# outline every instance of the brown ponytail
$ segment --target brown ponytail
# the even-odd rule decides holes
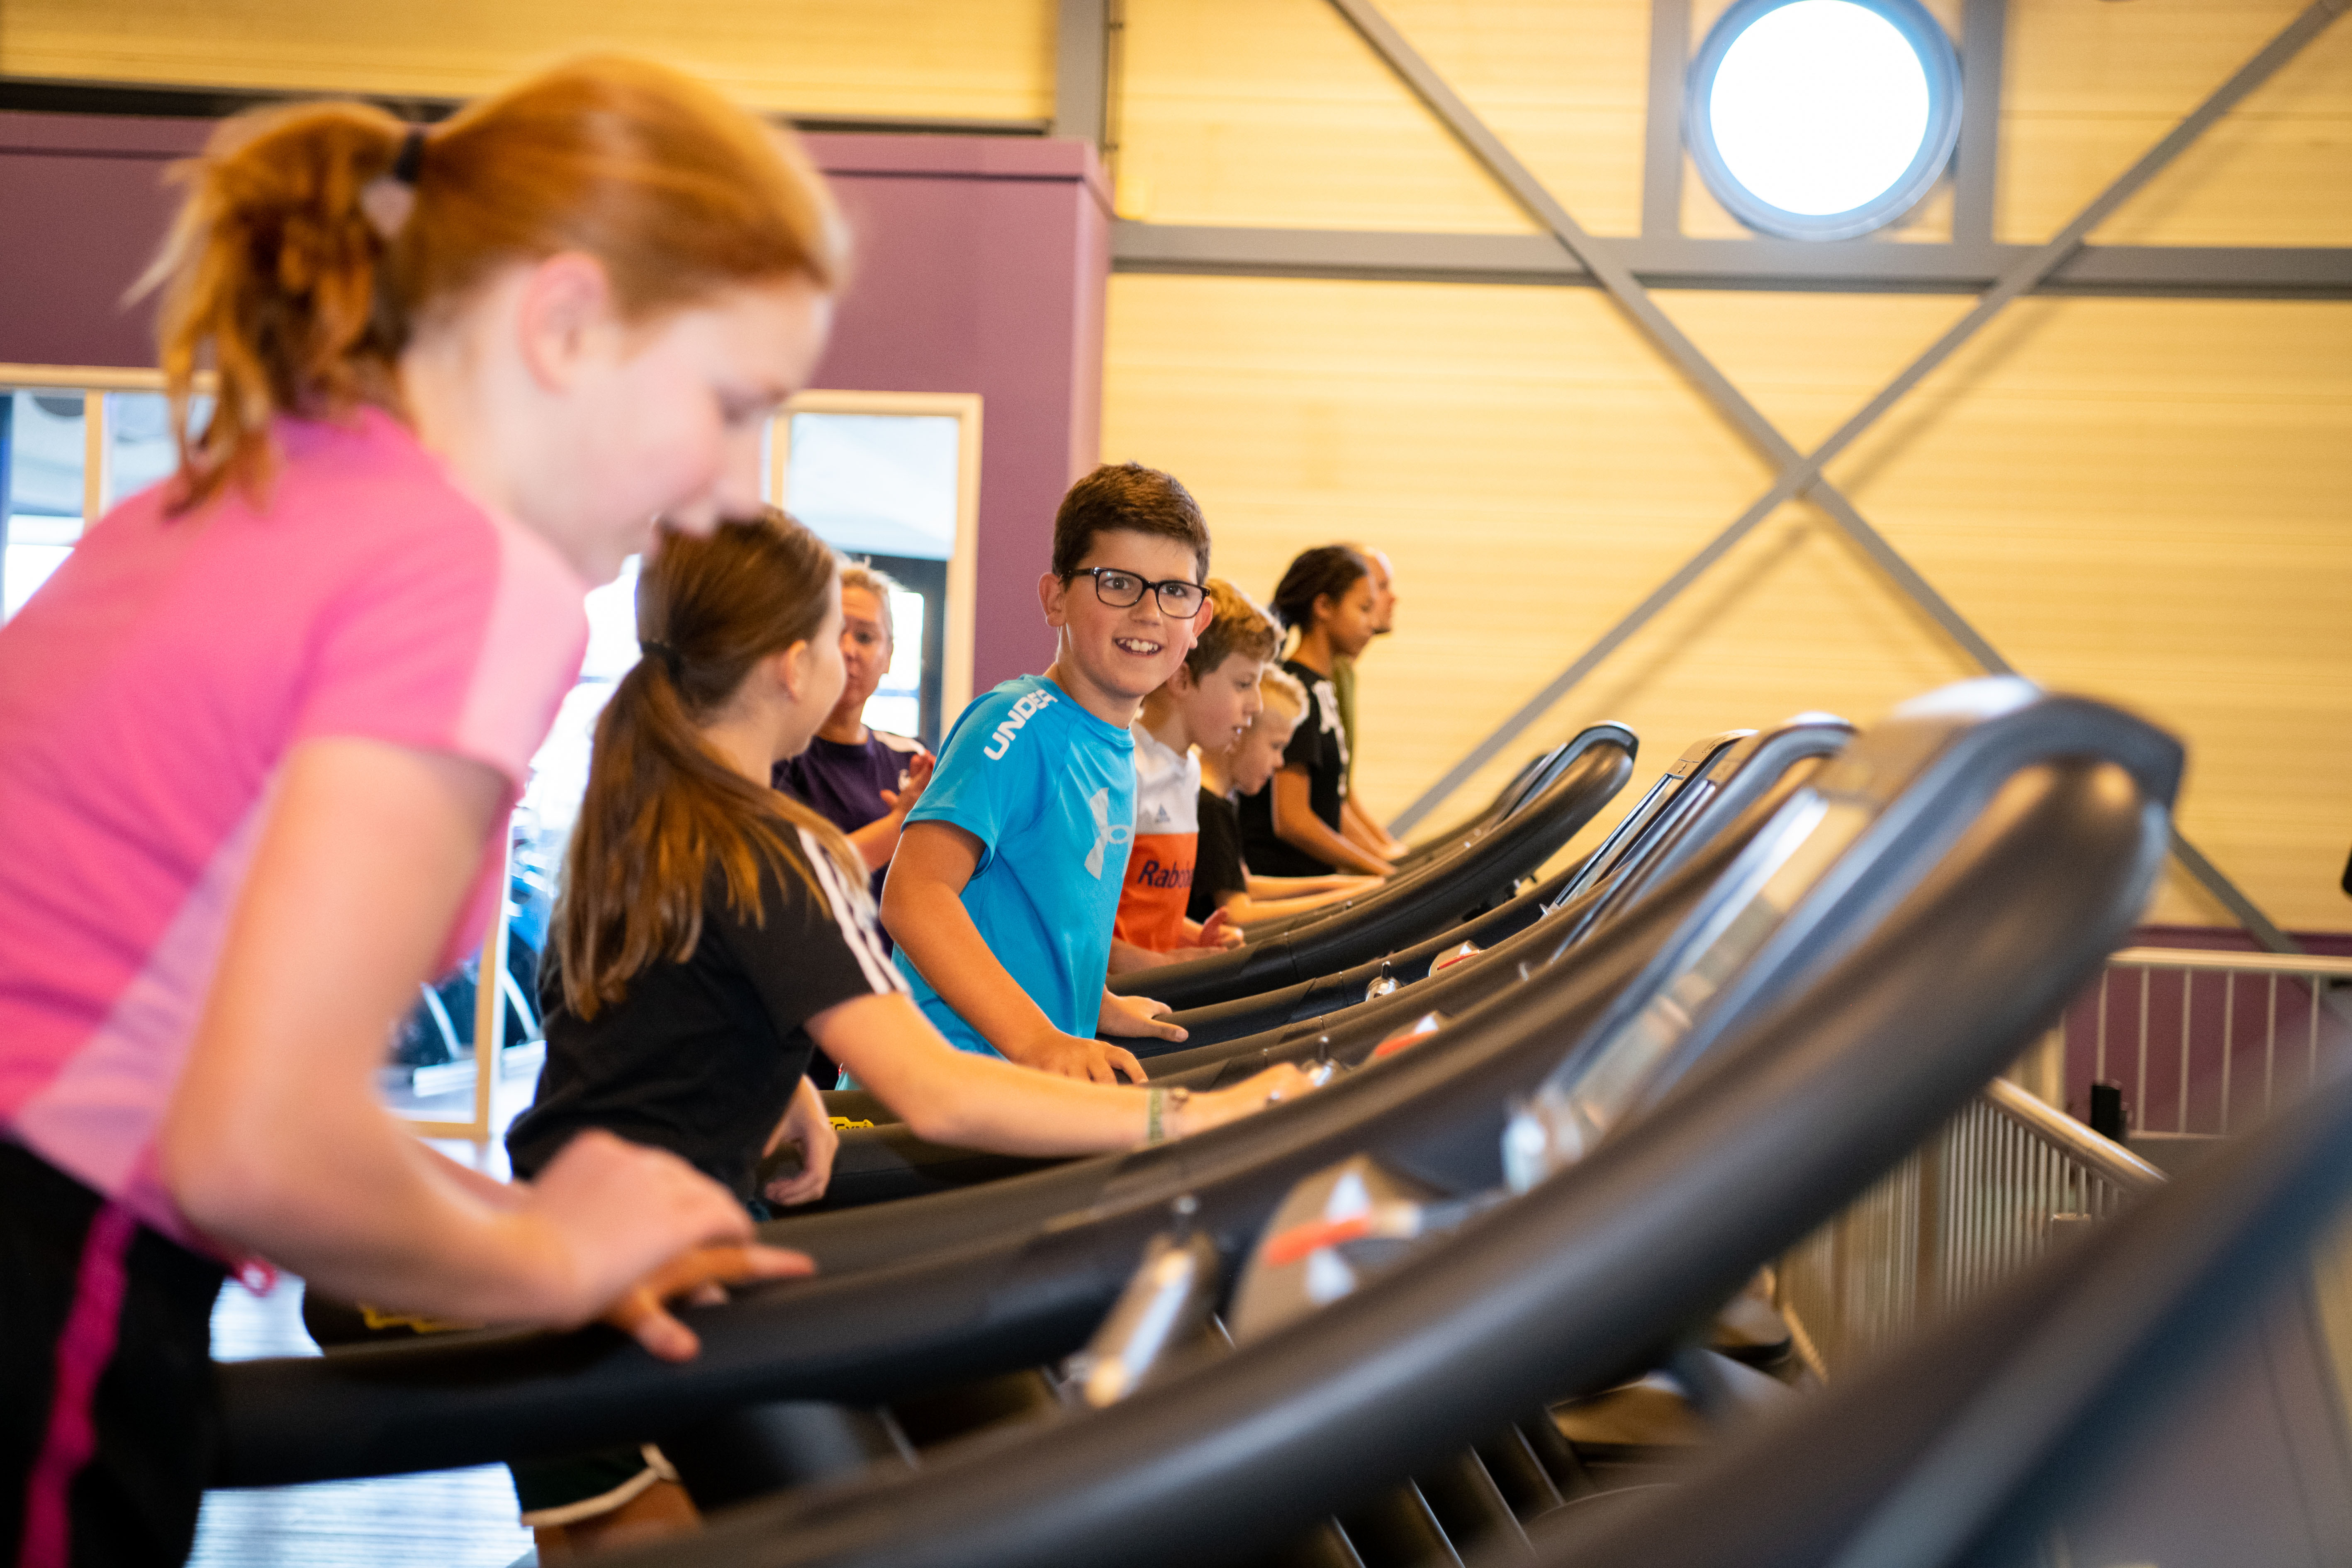
[[[229,481],[257,494],[273,463],[268,430],[273,416],[336,416],[364,402],[397,410],[394,363],[416,326],[458,300],[501,266],[576,250],[604,263],[623,314],[635,321],[707,300],[728,287],[802,277],[830,291],[845,268],[844,231],[823,184],[794,141],[690,78],[645,62],[602,57],[563,66],[467,108],[425,135],[414,161],[413,197],[369,216],[362,200],[370,184],[390,179],[409,129],[385,112],[356,103],[313,103],[259,111],[226,121],[203,155],[173,172],[190,193],[142,289],[161,285],[160,356],[181,433],[181,506],[194,505]],[[219,375],[218,401],[200,435],[186,430],[186,403],[195,372],[207,360]]]
[[[624,677],[598,719],[585,795],[570,844],[550,940],[560,961],[566,1005],[583,1020],[623,999],[627,980],[661,957],[685,962],[698,945],[710,868],[721,868],[730,908],[759,923],[761,863],[802,879],[820,899],[825,896],[794,828],[805,829],[826,849],[847,888],[863,888],[869,873],[840,831],[801,803],[738,774],[703,742],[697,728],[732,699],[757,660],[814,637],[822,627],[836,563],[831,548],[779,511],[756,521],[724,523],[708,539],[666,532],[637,583],[637,626],[646,655]]]

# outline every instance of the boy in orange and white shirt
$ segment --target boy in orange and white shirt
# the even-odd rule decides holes
[[[1187,959],[1238,944],[1242,935],[1219,913],[1199,923],[1186,918],[1197,851],[1201,765],[1192,748],[1222,753],[1249,725],[1260,709],[1259,677],[1278,647],[1278,635],[1270,618],[1230,584],[1213,578],[1206,584],[1213,614],[1186,658],[1166,683],[1145,699],[1132,732],[1138,779],[1133,840],[1116,919],[1109,968],[1116,973]]]

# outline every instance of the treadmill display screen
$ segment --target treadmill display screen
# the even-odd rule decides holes
[[[1727,984],[1755,953],[1811,888],[1874,819],[1874,813],[1853,805],[1832,802],[1809,790],[1793,798],[1735,865],[1708,913],[1683,936],[1671,969],[1643,1006],[1589,1057],[1580,1052],[1572,1075],[1557,1074],[1505,1130],[1504,1164],[1514,1189],[1524,1191],[1553,1171],[1585,1155],[1635,1102],[1654,1071]]]

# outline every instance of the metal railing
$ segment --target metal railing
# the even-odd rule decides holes
[[[2136,1137],[2226,1137],[2264,1116],[2281,1099],[2294,1097],[2352,1050],[2352,1009],[2346,1005],[2352,958],[2143,947],[2114,954],[2099,983],[2067,1010],[2065,1096],[2069,1108],[2086,1113],[2091,1083],[2112,1082],[2122,1088],[2128,1129]]]
[[[1776,1271],[1775,1296],[1808,1365],[1823,1379],[1840,1375],[2017,1273],[2041,1256],[2063,1227],[2103,1220],[2164,1177],[2154,1167],[2006,1080],[1996,1080],[1927,1143],[1832,1220],[1782,1257]]]

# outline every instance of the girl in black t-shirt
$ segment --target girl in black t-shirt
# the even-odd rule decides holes
[[[1331,677],[1335,657],[1355,658],[1374,636],[1375,599],[1369,561],[1352,547],[1334,545],[1309,550],[1293,561],[1275,593],[1271,607],[1299,637],[1282,667],[1306,686],[1309,701],[1269,788],[1239,803],[1247,858],[1252,868],[1271,876],[1320,876],[1340,869],[1385,876],[1388,862],[1344,837],[1340,816],[1348,787],[1348,741]]]
[[[772,768],[807,745],[844,688],[839,581],[830,548],[779,512],[699,538],[667,533],[641,575],[636,604],[643,658],[621,681],[598,721],[588,781],[549,939],[542,987],[548,1054],[534,1104],[512,1126],[507,1142],[518,1176],[530,1176],[579,1132],[595,1128],[675,1152],[754,1205],[805,1203],[825,1191],[837,1137],[804,1068],[821,1047],[925,1139],[1013,1153],[1066,1154],[1114,1150],[1207,1129],[1309,1087],[1296,1068],[1278,1068],[1226,1090],[1191,1095],[1063,1079],[951,1047],[915,1006],[880,944],[864,866],[838,828],[769,784]],[[683,1523],[693,1510],[651,1456],[625,1450],[515,1469],[528,1523],[567,1532],[563,1549],[589,1545],[597,1531]],[[763,1154],[797,1143],[799,1172],[756,1186]]]

